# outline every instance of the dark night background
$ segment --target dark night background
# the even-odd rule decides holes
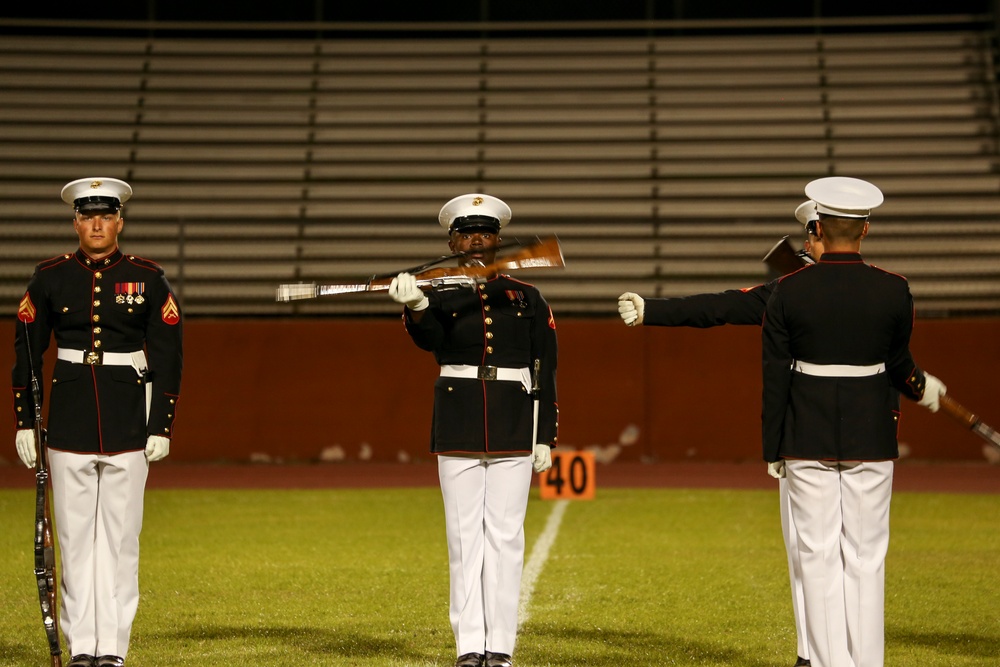
[[[105,0],[95,3],[67,2],[27,3],[5,3],[0,15],[7,18],[190,21],[304,22],[315,21],[389,22],[394,21],[462,22],[473,21],[603,21],[737,19],[979,14],[995,12],[998,0],[952,0],[948,3],[925,0],[808,0],[776,2],[747,2],[743,0],[623,0],[584,3],[577,0],[435,0],[431,2],[345,2],[341,0],[282,0],[278,2],[206,2],[202,0]]]

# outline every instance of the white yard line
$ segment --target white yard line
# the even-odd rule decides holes
[[[528,619],[529,615],[528,610],[536,582],[542,571],[548,558],[550,550],[558,534],[559,528],[569,502],[567,499],[555,501],[545,527],[532,549],[530,556],[523,570],[518,611],[518,626],[522,626]]]

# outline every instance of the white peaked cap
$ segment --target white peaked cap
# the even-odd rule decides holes
[[[817,207],[815,202],[811,200],[807,200],[798,206],[795,210],[795,216],[798,221],[805,226],[810,222],[817,221],[818,217]]]
[[[860,218],[867,218],[872,210],[883,203],[884,197],[879,188],[869,182],[856,178],[835,176],[817,179],[805,185],[805,194],[816,203],[818,213],[841,217]]]
[[[472,193],[458,196],[447,202],[439,212],[439,223],[450,232],[463,226],[477,226],[482,227],[484,223],[489,224],[488,218],[495,221],[496,232],[510,221],[512,215],[510,207],[500,199],[486,194]],[[465,219],[471,219],[464,225]]]
[[[117,211],[132,195],[132,188],[128,183],[114,178],[93,177],[72,181],[64,186],[61,193],[61,199],[79,211],[82,207],[98,209],[103,208]]]

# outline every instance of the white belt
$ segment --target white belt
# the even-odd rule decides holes
[[[119,353],[95,351],[87,351],[63,348],[59,348],[56,355],[59,360],[90,365],[107,365],[130,366],[135,367],[137,371],[146,369],[145,353],[141,350],[130,353]]]
[[[495,381],[505,381],[520,382],[530,392],[531,384],[530,372],[527,367],[517,368],[510,368],[490,366],[450,365],[441,365],[440,376]]]
[[[863,377],[875,375],[885,372],[885,363],[866,366],[831,364],[827,365],[810,363],[796,360],[792,365],[793,370],[807,375],[827,377]]]

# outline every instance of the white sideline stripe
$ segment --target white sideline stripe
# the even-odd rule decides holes
[[[563,499],[555,502],[544,529],[533,547],[528,561],[523,570],[518,611],[518,624],[519,628],[528,620],[528,610],[536,582],[542,571],[548,558],[550,550],[557,536],[559,528],[569,502],[567,499]]]

